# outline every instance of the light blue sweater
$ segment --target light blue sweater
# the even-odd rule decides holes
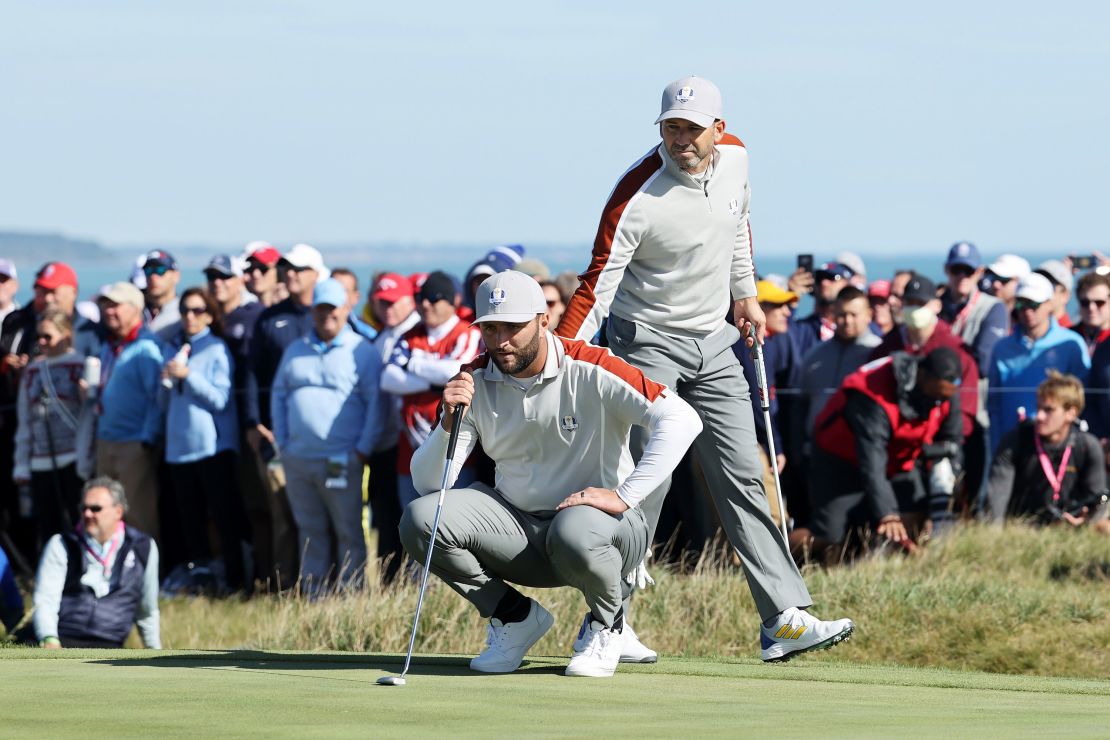
[[[158,402],[161,386],[162,350],[158,339],[144,326],[139,331],[135,340],[121,347],[105,341],[100,353],[103,387],[100,396],[101,413],[97,423],[97,438],[117,442],[142,442],[153,444],[160,440],[163,429],[162,407]]]
[[[207,458],[224,451],[238,449],[238,428],[235,403],[232,393],[233,362],[225,342],[206,329],[192,338],[190,354],[187,363],[190,372],[182,382],[174,381],[173,389],[165,392],[168,397],[166,424],[166,461],[172,463],[185,463]],[[172,353],[176,353],[179,347],[172,347]]]
[[[376,361],[375,349],[348,326],[335,339],[325,344],[313,332],[289,345],[285,350],[273,382],[271,400],[273,430],[281,453],[309,459],[324,459],[357,451],[367,455],[375,448],[383,423],[387,405],[379,402],[380,363]]]

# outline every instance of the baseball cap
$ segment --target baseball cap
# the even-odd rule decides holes
[[[145,259],[144,268],[148,267],[161,265],[171,270],[177,270],[178,266],[174,257],[164,250],[152,250],[145,255]]]
[[[903,291],[902,299],[904,304],[917,303],[924,304],[938,297],[935,283],[927,277],[914,272],[910,278]]]
[[[836,262],[846,267],[852,272],[853,276],[860,275],[866,275],[866,270],[864,262],[858,254],[850,251],[841,251],[836,256]]]
[[[112,284],[105,289],[101,290],[99,297],[102,297],[115,304],[128,304],[133,306],[140,310],[144,308],[145,302],[143,294],[138,288],[128,281],[121,281]]]
[[[220,274],[225,277],[240,277],[244,274],[242,260],[226,254],[220,254],[212,257],[204,268],[203,271],[206,275],[211,272]]]
[[[960,358],[956,351],[949,347],[939,347],[928,353],[921,361],[920,367],[936,378],[959,385],[962,378],[962,368]]]
[[[333,278],[330,278],[320,281],[315,285],[313,295],[313,306],[326,305],[337,306],[343,306],[347,304],[349,297],[346,289],[339,281]]]
[[[958,242],[950,247],[945,264],[946,267],[961,265],[968,267],[974,270],[979,268],[982,264],[982,259],[979,251],[974,244],[967,242]]]
[[[885,299],[890,297],[891,289],[891,281],[882,279],[871,282],[867,290],[867,294],[868,298],[874,298]]]
[[[433,303],[442,300],[453,303],[457,294],[454,280],[447,273],[440,271],[435,271],[427,275],[416,294],[417,301],[426,299]]]
[[[397,273],[386,273],[378,277],[371,294],[372,299],[379,299],[390,302],[394,302],[405,296],[413,296],[413,284],[409,279]]]
[[[253,259],[270,267],[274,266],[281,258],[281,254],[274,246],[267,242],[263,241],[253,241],[248,243],[244,249],[242,257],[244,260]]]
[[[850,267],[837,262],[826,262],[819,266],[815,272],[815,277],[817,280],[840,279],[850,279],[854,274]]]
[[[774,283],[768,280],[760,280],[756,284],[758,302],[777,305],[781,305],[799,300],[799,296],[796,293],[783,289]]]
[[[672,82],[664,88],[661,101],[661,113],[655,121],[656,125],[667,119],[679,118],[690,121],[701,127],[708,128],[715,120],[723,118],[723,108],[720,90],[711,81],[694,76],[688,76]]]
[[[62,262],[48,262],[37,273],[34,285],[48,290],[52,290],[63,285],[69,285],[77,289],[78,283],[76,274],[70,266]]]
[[[301,243],[293,246],[286,254],[281,257],[280,261],[296,268],[306,268],[315,270],[323,279],[327,270],[324,264],[322,256],[317,249],[309,245]]]
[[[1061,260],[1048,260],[1041,263],[1035,271],[1035,272],[1043,275],[1056,285],[1063,286],[1070,292],[1074,286],[1074,278],[1070,269]]]
[[[1038,272],[1032,272],[1020,278],[1016,292],[1016,298],[1040,304],[1047,302],[1053,297],[1054,289],[1050,279]]]
[[[489,277],[481,283],[476,292],[475,300],[477,317],[474,323],[493,321],[513,323],[524,323],[547,311],[546,300],[542,289],[537,281],[530,276],[513,270],[507,270]]]
[[[1012,254],[1004,254],[989,265],[988,270],[996,276],[1005,280],[1016,278],[1020,279],[1031,272],[1031,268],[1029,262],[1023,258]]]
[[[12,279],[17,279],[18,277],[15,264],[11,260],[0,258],[0,274],[5,275]]]

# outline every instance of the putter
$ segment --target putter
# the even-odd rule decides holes
[[[755,367],[760,403],[764,418],[765,428],[768,445],[769,460],[773,473],[777,498],[781,530],[784,540],[788,540],[788,534],[786,524],[786,516],[777,462],[777,454],[772,431],[769,401],[769,385],[767,379],[762,346],[759,342],[753,324],[750,328],[749,335],[753,338],[752,356]]]
[[[410,668],[422,606],[426,591],[430,570],[430,565],[435,543],[449,477],[453,462],[463,415],[466,407],[460,405],[456,410],[449,436],[449,441],[439,495],[423,569],[418,599],[405,661],[402,672],[397,676],[382,676],[376,681],[377,685],[402,686],[406,684],[406,676]]]

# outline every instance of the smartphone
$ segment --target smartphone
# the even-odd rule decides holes
[[[1097,266],[1098,262],[1097,258],[1093,255],[1068,255],[1071,261],[1074,269],[1083,270],[1087,270]]]
[[[797,268],[807,272],[813,272],[814,262],[813,254],[799,254],[797,257]]]

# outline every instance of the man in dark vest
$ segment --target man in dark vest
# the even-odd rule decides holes
[[[40,645],[46,648],[79,647],[120,648],[135,624],[145,647],[161,649],[158,598],[158,550],[154,540],[138,530],[124,524],[127,502],[123,487],[111,478],[99,477],[91,480],[83,487],[80,528],[73,532],[55,535],[47,542],[38,570],[34,595],[34,629]]]
[[[962,373],[960,357],[949,347],[940,347],[921,357],[900,353],[866,364],[846,378],[815,421],[810,493],[815,552],[825,551],[832,545],[837,552],[849,533],[856,528],[870,527],[882,538],[910,550],[916,547],[910,533],[924,522],[928,502],[918,466],[919,457],[958,457],[962,435],[958,390]]]

